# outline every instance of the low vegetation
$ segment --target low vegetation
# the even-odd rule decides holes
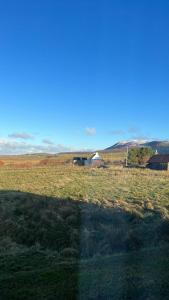
[[[103,299],[130,300],[145,299],[158,300],[163,299],[167,300],[169,289],[168,280],[169,270],[169,173],[165,171],[154,171],[143,169],[128,169],[119,164],[123,155],[116,152],[114,158],[112,153],[105,159],[109,160],[109,167],[104,169],[72,166],[69,154],[61,157],[63,164],[55,164],[58,158],[54,157],[43,158],[20,159],[20,161],[3,159],[5,163],[0,169],[0,287],[2,300],[57,299]],[[31,167],[20,166],[20,168],[12,168],[12,164],[23,164],[32,163]],[[49,165],[46,160],[55,161]]]

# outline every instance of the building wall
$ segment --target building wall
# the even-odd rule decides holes
[[[88,160],[85,160],[84,164],[85,166],[89,166],[91,163],[91,159],[86,159]]]
[[[156,170],[169,170],[169,163],[150,163],[148,167],[151,169]]]
[[[86,161],[87,161],[87,158],[81,157],[75,157],[77,158],[73,158],[73,164],[76,165],[80,166],[84,166]]]
[[[99,166],[103,164],[103,160],[99,159],[89,159],[85,161],[85,165],[88,166]]]
[[[92,159],[91,162],[92,165],[95,166],[99,166],[103,164],[103,160],[99,159]]]

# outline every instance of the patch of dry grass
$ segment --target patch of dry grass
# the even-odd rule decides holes
[[[0,167],[0,190],[17,190],[25,192],[29,192],[42,195],[57,197],[70,197],[76,200],[83,200],[89,202],[96,202],[107,203],[116,201],[123,202],[127,205],[135,205],[143,207],[147,201],[155,208],[162,206],[168,208],[169,202],[169,173],[165,171],[153,171],[145,169],[127,169],[120,166],[112,165],[108,168],[104,169],[72,166],[71,162],[71,155],[65,154],[65,160],[68,163],[64,163],[63,156],[44,159],[44,157],[38,161],[36,156],[27,161],[23,160],[13,159],[5,163],[5,166]],[[114,155],[114,159],[116,161],[118,153],[104,155]]]

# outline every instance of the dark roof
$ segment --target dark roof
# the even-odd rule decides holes
[[[149,163],[169,163],[169,154],[160,155],[159,153],[159,155],[155,155],[150,158],[148,162]]]
[[[73,160],[87,160],[87,157],[73,157]]]

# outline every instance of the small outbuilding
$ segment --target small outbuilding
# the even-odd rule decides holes
[[[104,165],[102,164],[104,163],[102,158],[101,157],[98,152],[97,152],[93,154],[90,158],[85,161],[85,165],[98,166]]]
[[[87,161],[87,157],[74,157],[73,160],[73,164],[75,165],[84,166],[86,161]]]
[[[147,166],[149,168],[155,170],[169,170],[169,154],[159,154],[152,156],[149,160]]]
[[[90,158],[84,157],[74,157],[73,160],[73,164],[81,166],[102,166],[104,163],[103,159],[100,156],[98,152],[94,153]]]

